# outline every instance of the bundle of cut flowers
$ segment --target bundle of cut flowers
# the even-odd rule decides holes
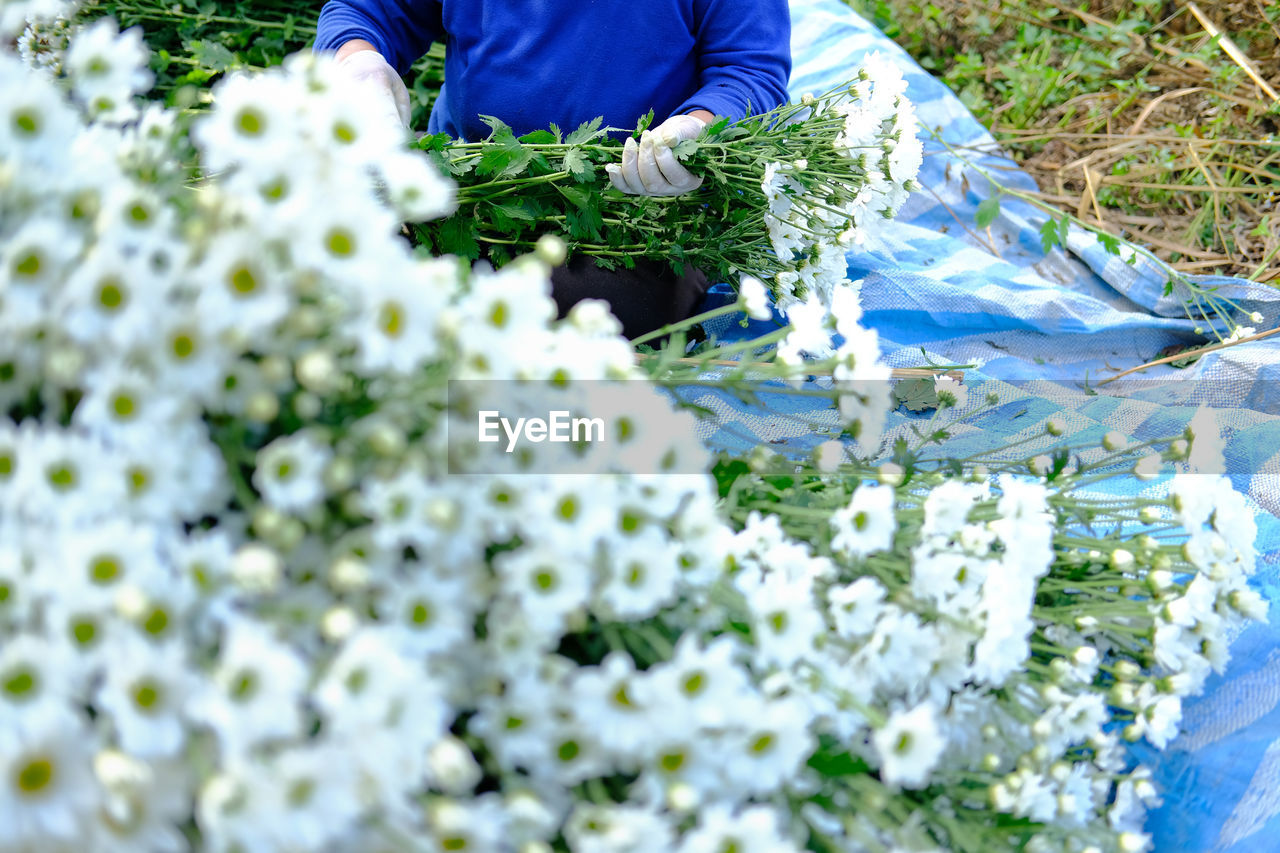
[[[602,266],[631,265],[638,256],[697,266],[713,280],[731,282],[746,274],[768,283],[780,308],[785,311],[812,292],[826,304],[834,287],[849,286],[844,254],[881,220],[893,217],[911,191],[923,156],[913,107],[905,96],[906,85],[897,67],[875,53],[848,84],[736,123],[724,118],[708,126],[700,137],[676,145],[673,154],[704,181],[698,190],[675,197],[628,196],[612,188],[602,166],[619,160],[622,146],[597,119],[566,134],[558,126],[517,137],[500,119],[486,118],[493,131],[485,141],[464,143],[440,134],[423,137],[418,143],[457,184],[457,210],[450,216],[417,226],[418,239],[440,252],[475,258],[483,253],[497,265],[534,246],[540,235],[555,234],[566,240],[569,252],[593,256]],[[653,118],[650,113],[633,132],[637,137]]]
[[[1051,449],[1030,459],[929,460],[909,446],[880,466],[825,451],[815,465],[765,455],[713,460],[695,439],[692,422],[638,375],[631,349],[601,303],[587,301],[556,323],[547,278],[554,242],[495,271],[413,251],[399,223],[451,211],[456,189],[378,125],[324,62],[300,55],[270,74],[228,78],[188,134],[174,113],[134,101],[147,82],[137,38],[104,20],[72,36],[57,79],[0,51],[0,851],[577,851],[1144,850],[1143,810],[1158,794],[1122,748],[1127,739],[1163,746],[1176,734],[1182,700],[1225,664],[1231,631],[1266,608],[1251,589],[1253,516],[1223,478],[1160,472],[1214,451],[1215,434],[1201,423],[1172,441]],[[592,477],[468,473],[472,460],[449,449],[450,378],[569,388],[602,378],[631,381],[609,441],[584,447],[606,472]],[[1090,496],[1088,487],[1131,466],[1164,489],[1120,503]],[[788,329],[778,346],[801,352],[828,321],[853,336],[858,312],[842,297],[832,317]],[[193,186],[173,164],[194,143],[206,176]],[[9,35],[28,13],[50,10],[45,1],[0,6]],[[695,473],[658,473],[675,457]]]

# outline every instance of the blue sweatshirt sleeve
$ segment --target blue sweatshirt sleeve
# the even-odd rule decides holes
[[[773,109],[789,100],[787,86],[791,70],[790,37],[791,33],[790,12],[787,0],[695,0],[698,28],[696,35],[700,88],[675,111],[682,114],[699,108],[736,120]]]
[[[363,39],[373,44],[378,51],[401,75],[405,74],[413,63],[425,53],[431,43],[441,37],[441,3],[436,0],[327,0],[320,13],[314,49],[318,51],[335,50],[350,39]]]

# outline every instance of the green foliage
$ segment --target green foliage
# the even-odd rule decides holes
[[[112,0],[86,0],[79,9],[79,19],[86,21],[113,15],[123,27],[140,26],[153,53],[151,66],[157,77],[151,97],[184,106],[197,105],[208,98],[203,90],[225,72],[238,69],[264,68],[280,64],[285,56],[312,45],[322,2],[301,5],[275,0]],[[413,109],[413,126],[424,126],[443,79],[443,47],[437,43],[415,64],[406,78]]]
[[[833,175],[849,169],[826,135],[783,126],[778,116],[797,108],[787,105],[766,115],[731,124],[726,118],[709,126],[698,139],[682,141],[672,150],[676,157],[705,179],[699,191],[681,196],[660,198],[627,195],[613,188],[602,167],[621,160],[622,135],[636,136],[654,120],[651,112],[632,131],[604,128],[599,117],[566,133],[557,126],[516,137],[512,129],[494,116],[481,117],[491,132],[483,142],[461,143],[441,134],[422,137],[417,145],[458,183],[458,208],[452,216],[414,226],[416,241],[434,252],[486,258],[499,266],[531,248],[542,234],[556,234],[566,241],[570,254],[587,253],[605,268],[633,267],[637,256],[663,260],[678,272],[684,265],[695,264],[715,280],[734,280],[739,272],[754,271],[764,280],[771,280],[774,261],[762,218],[766,202],[758,186],[766,161],[807,157],[812,168]]]
[[[895,402],[914,412],[919,412],[937,408],[938,402],[934,380],[927,378],[905,379],[894,384],[893,391]]]

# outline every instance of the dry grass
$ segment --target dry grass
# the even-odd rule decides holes
[[[1146,245],[1181,271],[1241,276],[1280,285],[1280,107],[1264,86],[1280,90],[1280,6],[1272,0],[1234,0],[1200,3],[1201,17],[1228,37],[1248,61],[1242,63],[1224,51],[1185,2],[1130,2],[1095,0],[1075,4],[1016,0],[934,0],[930,3],[880,2],[897,17],[899,41],[958,88],[1013,156],[1037,179],[1043,198],[1118,235]]]

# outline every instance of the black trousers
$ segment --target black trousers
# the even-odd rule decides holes
[[[610,270],[599,267],[589,255],[572,256],[565,265],[554,268],[551,273],[552,295],[558,307],[559,316],[564,317],[572,306],[583,299],[594,298],[607,300],[613,313],[622,323],[624,337],[634,338],[672,323],[686,319],[694,314],[709,286],[708,278],[701,271],[686,266],[682,274],[675,274],[668,263],[646,259],[637,259],[634,268]]]

